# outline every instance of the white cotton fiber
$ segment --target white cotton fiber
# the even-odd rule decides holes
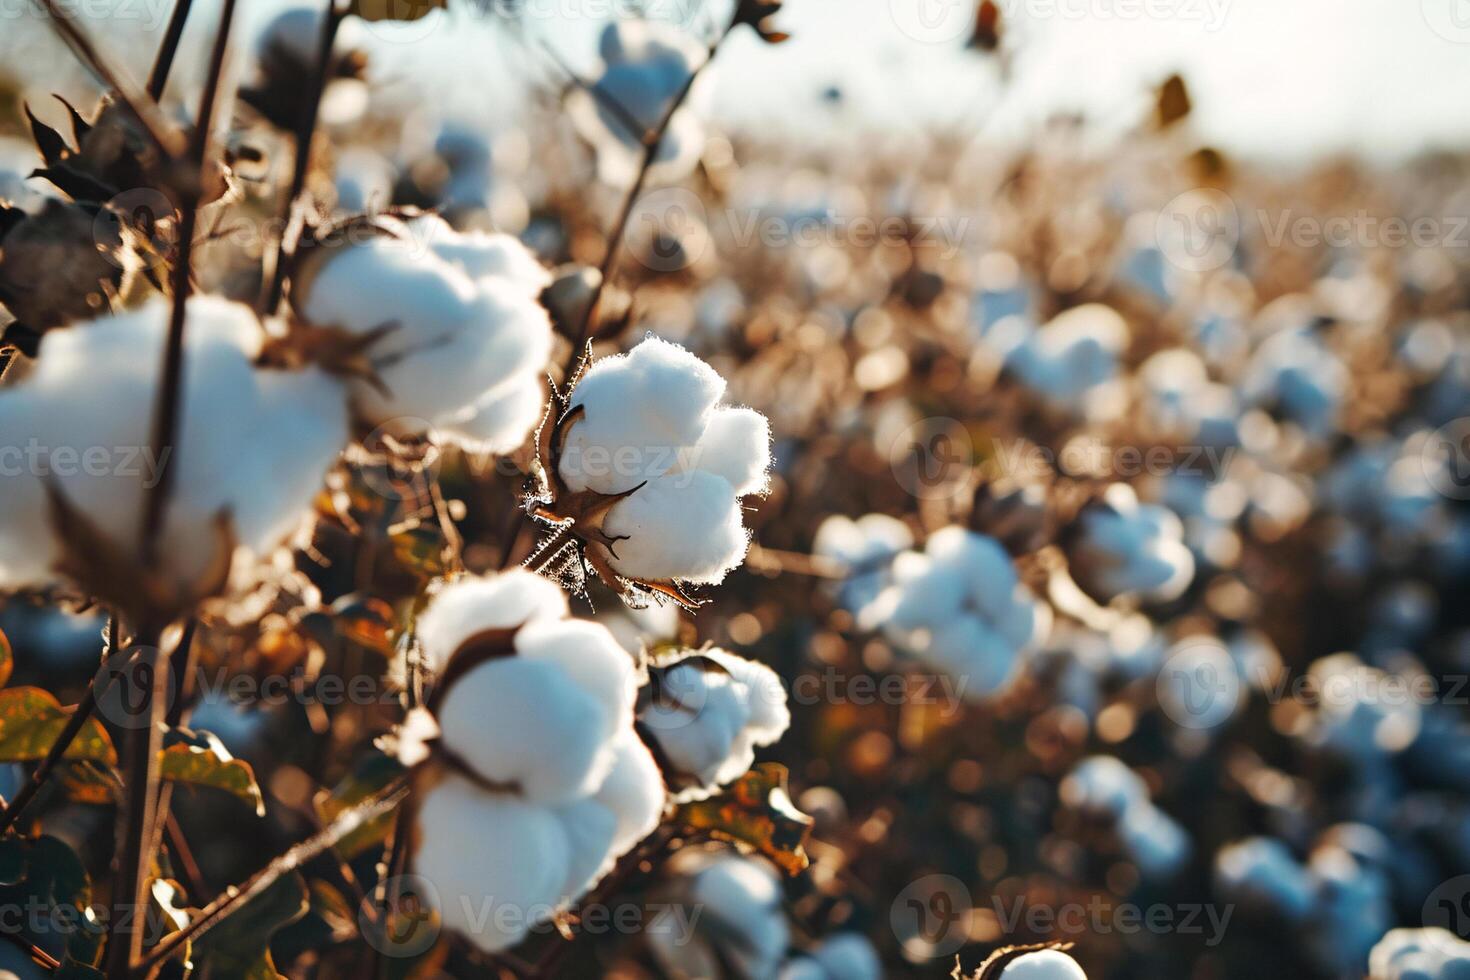
[[[531,418],[524,404],[525,386],[543,370],[551,350],[550,320],[534,297],[538,280],[508,243],[459,236],[436,218],[423,225],[430,242],[420,241],[407,226],[396,226],[397,234],[382,233],[324,255],[294,303],[302,317],[314,326],[339,328],[360,336],[393,323],[393,331],[376,342],[368,353],[388,394],[366,381],[353,382],[354,406],[364,422],[415,435],[439,425],[451,427],[471,410],[482,416],[494,403],[519,410],[518,422]],[[496,443],[520,442],[503,426],[481,417],[477,429],[490,431]],[[518,388],[523,398],[499,403]]]
[[[673,25],[647,20],[627,19],[613,21],[603,30],[599,48],[604,65],[592,81],[599,94],[576,90],[567,105],[577,131],[597,149],[599,177],[606,183],[623,186],[634,178],[642,153],[641,132],[633,132],[624,112],[644,131],[656,128],[692,73],[708,55],[702,47]],[[654,178],[674,180],[688,173],[700,158],[705,133],[693,105],[688,103],[676,112],[655,157]],[[622,112],[606,106],[607,99],[617,103]],[[702,101],[695,96],[689,103]]]
[[[833,935],[824,940],[812,953],[812,958],[818,965],[825,976],[831,980],[881,980],[883,974],[881,961],[871,942],[866,936],[855,932],[847,932]]]
[[[1187,831],[1151,802],[1145,781],[1118,759],[1111,756],[1094,756],[1080,762],[1063,781],[1060,792],[1062,803],[1093,818],[1110,822],[1123,848],[1145,877],[1154,878],[1171,875],[1181,867],[1189,856],[1192,845]]]
[[[440,258],[460,269],[474,280],[491,279],[502,280],[522,291],[528,298],[535,299],[552,280],[552,274],[517,237],[507,234],[471,230],[457,233],[440,215],[426,214],[405,223],[413,237]]]
[[[695,447],[705,432],[713,409],[725,392],[725,382],[712,368],[683,348],[651,336],[627,353],[596,361],[577,384],[570,399],[571,409],[582,408],[584,416],[571,428],[558,466],[562,478],[572,490],[592,489],[602,493],[620,493],[676,468],[680,453]]]
[[[1119,357],[1128,344],[1129,330],[1123,318],[1109,307],[1094,303],[1076,307],[1059,314],[1044,326],[1021,336],[1007,354],[1006,365],[1026,386],[1059,408],[1076,413],[1092,414],[1092,409],[1103,402],[1103,389],[1115,383]]]
[[[1225,846],[1216,854],[1214,874],[1217,891],[1226,899],[1260,907],[1295,921],[1307,917],[1316,903],[1316,884],[1306,869],[1279,839],[1266,837],[1253,837]]]
[[[737,496],[762,493],[767,489],[769,467],[771,462],[769,423],[765,416],[749,408],[719,407],[711,413],[707,427],[695,448],[698,469],[726,478]]]
[[[1106,602],[1123,595],[1134,595],[1151,602],[1167,602],[1180,596],[1194,579],[1195,559],[1183,539],[1183,525],[1176,514],[1159,504],[1139,504],[1135,491],[1128,484],[1114,483],[1105,491],[1102,503],[1085,509],[1079,518],[1079,534],[1072,551],[1074,578],[1098,599]]]
[[[528,661],[554,664],[564,672],[567,678],[603,706],[606,724],[602,734],[606,740],[631,725],[638,678],[635,662],[603,625],[588,620],[568,619],[564,620],[544,620],[526,625],[515,636],[515,647],[519,657]]]
[[[888,515],[873,513],[854,520],[841,514],[828,516],[818,528],[813,543],[813,554],[839,562],[847,568],[848,574],[832,590],[843,608],[856,612],[871,604],[889,582],[889,568],[895,555],[913,546],[912,533],[904,522]]]
[[[626,729],[616,740],[613,747],[614,761],[611,769],[594,797],[616,816],[616,825],[610,849],[616,855],[624,854],[656,828],[667,800],[667,795],[662,776],[651,753],[632,729]]]
[[[1051,627],[1050,607],[1035,599],[1018,577],[1009,556],[996,540],[953,525],[932,534],[923,552],[905,552],[894,558],[891,584],[859,613],[858,622],[866,628],[880,627],[897,645],[959,681],[963,697],[978,701],[1004,691],[1017,674],[1021,657],[1040,643]]]
[[[541,619],[564,619],[570,612],[565,595],[557,585],[543,576],[517,569],[486,578],[467,576],[446,584],[437,592],[417,619],[416,634],[431,670],[442,673],[452,655],[467,639],[483,631],[517,627]]]
[[[765,977],[773,975],[784,957],[789,940],[789,927],[780,909],[781,891],[779,880],[767,866],[754,860],[725,853],[717,857],[695,877],[692,890],[693,904],[704,909],[705,929],[712,934],[725,936],[722,951],[746,977]]]
[[[749,542],[740,505],[728,482],[713,474],[698,470],[659,477],[610,509],[603,527],[607,535],[629,537],[613,544],[612,568],[629,577],[653,580],[677,579],[696,584],[716,584],[744,558]]]
[[[677,798],[682,800],[701,798],[746,773],[754,762],[755,749],[776,742],[790,725],[790,714],[784,688],[778,676],[768,667],[713,647],[666,669],[661,681],[662,696],[643,708],[639,719],[651,734],[681,783],[687,784]],[[716,663],[718,670],[701,663],[700,656]]]
[[[602,700],[581,688],[556,664],[513,656],[494,659],[472,669],[453,683],[438,711],[442,744],[481,776],[497,783],[515,783],[527,801],[550,804],[564,803],[594,792],[613,762],[606,735],[610,727]]]
[[[189,300],[179,430],[175,453],[163,462],[174,469],[161,549],[169,576],[185,591],[197,586],[218,559],[216,518],[224,512],[240,546],[259,555],[269,551],[289,537],[306,515],[326,473],[348,440],[342,386],[319,371],[271,371],[253,366],[265,333],[250,308],[215,297],[199,296]],[[119,547],[137,552],[146,491],[160,473],[151,443],[157,387],[170,314],[170,304],[158,300],[137,310],[46,333],[33,371],[21,382],[0,393],[0,585],[12,589],[52,584],[58,557],[43,480],[50,478],[67,499]]]
[[[424,795],[417,810],[418,831],[413,870],[431,883],[443,925],[469,938],[480,950],[492,953],[512,946],[524,939],[531,926],[549,916],[563,895],[571,867],[571,851],[565,828],[555,811],[500,794],[488,793],[461,776],[449,775]]]
[[[543,381],[539,375],[530,375],[506,388],[483,398],[438,425],[435,429],[447,439],[460,445],[468,452],[486,454],[507,454],[520,447],[545,415],[547,399]]]
[[[607,806],[593,798],[585,798],[555,809],[565,832],[569,850],[568,873],[560,898],[566,902],[574,901],[587,891],[612,866],[609,855],[617,825],[616,817]]]
[[[1004,980],[1087,980],[1086,975],[1079,965],[1066,953],[1056,950],[1039,950],[1021,955],[1006,965],[999,975]]]
[[[1061,789],[1062,800],[1069,806],[1094,816],[1117,820],[1132,807],[1148,801],[1147,787],[1142,778],[1120,760],[1112,756],[1094,756],[1078,764],[1063,782]]]
[[[1395,928],[1383,936],[1372,949],[1369,960],[1369,976],[1375,980],[1461,980],[1470,974],[1470,944],[1445,928],[1433,927],[1418,929]]]

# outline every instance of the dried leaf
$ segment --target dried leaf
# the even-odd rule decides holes
[[[796,875],[808,866],[804,845],[813,823],[812,818],[796,809],[786,790],[788,770],[778,763],[761,763],[734,782],[723,793],[705,800],[681,805],[674,817],[687,828],[705,832],[716,838],[746,845],[768,858],[789,875]]]
[[[447,0],[353,0],[350,9],[350,13],[364,20],[372,22],[389,21],[409,22],[418,20],[426,16],[435,9],[447,9]]]
[[[337,600],[332,607],[333,620],[338,632],[347,639],[391,658],[395,654],[396,627],[393,609],[386,601],[375,597],[350,594]]]
[[[0,688],[8,683],[13,671],[13,650],[4,632],[0,630]]]
[[[1169,127],[1188,116],[1192,108],[1192,104],[1185,81],[1180,75],[1174,74],[1164,81],[1157,92],[1155,121],[1157,128],[1161,130]]]
[[[161,751],[159,758],[159,777],[172,782],[226,791],[252,807],[258,816],[265,816],[265,809],[262,794],[251,766],[242,760],[234,759],[217,737],[208,732],[192,732],[179,730],[170,733],[166,740],[174,742]]]
[[[329,824],[342,813],[384,789],[403,775],[405,769],[396,759],[375,750],[358,761],[353,771],[327,793],[320,795],[315,803],[315,809],[323,824]],[[390,812],[372,819],[345,836],[335,847],[336,852],[345,859],[350,859],[384,843],[397,815]]]
[[[64,708],[52,694],[37,687],[21,687],[0,691],[0,762],[37,761],[46,755],[67,725],[71,712]],[[89,718],[64,754],[65,759],[94,761],[110,767],[117,765],[117,756],[110,737],[96,718]]]

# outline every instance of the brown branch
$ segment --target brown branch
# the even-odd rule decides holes
[[[115,669],[115,661],[128,659],[119,641],[120,624],[115,613],[110,621],[108,647],[102,665],[106,672],[100,670],[71,714],[61,732],[33,771],[30,778],[0,815],[0,837],[7,833],[35,798],[95,710],[98,698],[108,690],[120,671]]]
[[[182,929],[167,936],[152,948],[138,970],[145,974],[181,950],[185,943],[198,938],[226,919],[238,908],[273,885],[277,880],[328,850],[365,823],[391,812],[402,803],[408,792],[406,779],[400,779],[356,807],[344,812],[319,832],[288,850],[240,886],[233,886],[205,907]]]
[[[264,284],[258,310],[267,315],[275,313],[281,302],[287,272],[294,258],[299,231],[296,226],[301,213],[298,206],[304,191],[309,170],[312,142],[318,123],[320,106],[329,75],[332,51],[340,25],[346,16],[346,11],[338,9],[336,0],[326,0],[327,5],[319,37],[318,60],[311,87],[303,104],[294,137],[295,151],[292,180],[284,206],[281,237],[267,253],[262,269]]]
[[[705,60],[693,69],[653,130],[642,135],[643,155],[638,173],[624,200],[607,242],[607,248],[600,270],[600,275],[585,310],[564,371],[565,377],[571,377],[590,335],[603,292],[615,268],[621,242],[634,208],[656,159],[659,148],[675,115],[687,98],[701,73],[714,59],[720,46],[740,21],[741,5],[737,3],[735,14],[708,48]]]
[[[192,0],[176,0],[159,49],[156,55],[147,84],[147,93],[156,102],[161,100],[191,8]]]

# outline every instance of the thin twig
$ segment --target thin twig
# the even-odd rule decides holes
[[[736,4],[736,13],[708,48],[706,59],[692,70],[681,88],[675,95],[656,126],[642,137],[643,155],[638,173],[623,202],[618,217],[611,230],[599,277],[585,310],[565,368],[565,376],[571,377],[590,335],[603,292],[615,268],[621,242],[634,208],[656,159],[660,146],[675,115],[689,95],[700,74],[714,59],[720,46],[739,22],[740,5]]]
[[[141,127],[145,135],[167,159],[176,158],[184,151],[182,135],[169,124],[156,103],[124,73],[114,68],[101,54],[97,47],[68,14],[62,11],[55,0],[35,0],[48,15],[48,20],[61,39],[98,82],[114,93],[119,102]]]
[[[107,691],[120,671],[114,669],[116,660],[125,660],[129,652],[119,644],[119,621],[114,613],[109,630],[109,647],[103,659],[103,668],[89,685],[84,695],[69,717],[65,726],[32,773],[30,778],[0,815],[0,837],[7,833],[35,798],[95,710],[98,698]]]
[[[233,886],[200,911],[191,922],[182,929],[169,935],[152,948],[138,971],[146,973],[169,958],[187,942],[196,939],[229,917],[232,912],[273,885],[277,880],[325,852],[367,822],[391,812],[402,803],[408,791],[405,779],[399,779],[363,803],[341,814],[327,826],[307,840],[295,845],[241,885]]]
[[[190,10],[193,0],[176,0],[159,49],[156,55],[147,84],[147,93],[156,102],[161,101]]]
[[[296,227],[301,213],[299,206],[308,175],[313,138],[318,124],[320,107],[330,69],[332,51],[340,25],[347,14],[338,8],[335,0],[326,0],[327,5],[319,37],[318,60],[311,87],[303,104],[294,137],[295,151],[292,180],[284,207],[281,237],[267,253],[263,268],[264,286],[258,311],[268,315],[275,313],[282,299],[286,275],[294,257],[299,231]]]

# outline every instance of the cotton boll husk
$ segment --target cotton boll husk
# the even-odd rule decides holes
[[[317,326],[338,328],[360,335],[393,323],[399,326],[373,346],[369,356],[383,366],[379,373],[389,395],[362,380],[353,384],[354,405],[366,421],[406,432],[420,432],[429,424],[445,421],[510,384],[539,370],[551,353],[551,330],[548,314],[517,285],[498,277],[476,280],[409,239],[379,235],[327,256],[296,302],[303,318]]]
[[[430,214],[414,218],[406,223],[410,232],[436,255],[476,280],[488,278],[502,280],[516,287],[528,297],[534,299],[552,282],[552,274],[518,238],[504,233],[493,234],[475,230],[457,232],[441,216]]]
[[[634,731],[630,729],[620,733],[613,743],[614,763],[594,798],[606,806],[617,818],[611,845],[612,854],[619,856],[629,850],[657,827],[666,802],[667,794],[662,775],[651,753]]]
[[[637,671],[634,661],[602,624],[586,620],[568,619],[564,620],[544,620],[527,625],[515,635],[515,647],[520,657],[532,661],[555,664],[587,694],[601,703],[605,716],[604,738],[608,738],[631,725],[637,692]]]
[[[603,701],[579,687],[558,664],[516,657],[490,660],[458,678],[448,691],[438,712],[442,744],[488,781],[517,784],[528,801],[555,805],[591,795],[606,777],[614,758],[606,736],[610,729]]]
[[[486,454],[503,454],[512,452],[524,444],[545,413],[546,396],[540,376],[534,375],[513,383],[510,387],[482,399],[438,427],[439,436],[461,445],[468,452]]]
[[[696,584],[716,584],[742,561],[748,546],[748,535],[743,525],[741,507],[727,480],[702,470],[661,476],[610,508],[602,529],[611,536],[627,536],[627,540],[617,540],[611,565],[620,575],[651,580],[677,579]]]
[[[238,545],[258,555],[278,546],[301,524],[327,471],[348,440],[342,387],[319,371],[267,371],[253,367],[265,333],[249,307],[201,295],[189,301],[179,431],[174,455],[163,462],[173,468],[173,485],[161,541],[168,574],[185,592],[200,583],[218,558],[218,517],[225,512]],[[0,393],[0,441],[24,453],[32,441],[51,454],[0,479],[0,588],[24,588],[53,583],[58,552],[41,475],[49,475],[68,502],[120,548],[137,549],[146,488],[158,471],[147,451],[171,306],[160,300],[134,311],[46,333],[34,368],[24,381]],[[70,465],[60,453],[73,454]]]
[[[595,361],[571,393],[570,408],[582,407],[586,414],[570,427],[559,464],[560,475],[572,491],[589,489],[611,494],[624,492],[675,467],[680,452],[696,445],[707,428],[711,411],[724,394],[725,382],[711,367],[681,347],[650,336],[628,353]]]
[[[1086,974],[1074,960],[1063,952],[1056,950],[1040,950],[1021,955],[1009,963],[1000,973],[1001,980],[1087,980]]]
[[[415,631],[430,668],[437,673],[442,673],[454,653],[467,639],[482,631],[513,628],[544,619],[562,619],[570,615],[566,596],[558,586],[547,578],[525,570],[517,569],[486,578],[466,577],[453,581],[440,589],[417,619]]]
[[[460,775],[448,775],[424,795],[417,809],[418,844],[414,856],[414,870],[432,884],[443,925],[463,935],[485,952],[496,952],[521,942],[533,924],[532,912],[552,909],[559,903],[569,876],[571,851],[565,828],[555,812],[508,795],[488,793]],[[511,908],[516,915],[496,916],[496,909]]]
[[[695,448],[697,468],[725,478],[734,489],[736,496],[764,493],[768,485],[771,456],[769,423],[765,416],[750,408],[720,407],[711,412],[706,429]]]
[[[564,902],[574,902],[600,879],[612,866],[611,850],[617,826],[616,816],[607,806],[595,799],[588,798],[558,807],[555,812],[565,831],[569,852],[567,877],[560,896]]]

